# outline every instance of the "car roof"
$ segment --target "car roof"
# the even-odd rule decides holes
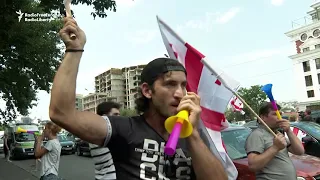
[[[298,126],[306,124],[317,124],[314,122],[304,121],[300,121],[298,122],[292,122],[289,124],[293,125]]]
[[[248,129],[249,131],[249,128],[241,126],[230,126],[227,128],[222,130],[222,132],[231,131],[237,130]]]

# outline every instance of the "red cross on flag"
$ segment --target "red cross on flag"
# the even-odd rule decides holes
[[[234,97],[231,101],[230,103],[232,108],[234,112],[239,112],[243,115],[246,113],[243,111],[243,107],[244,107],[242,102],[237,98],[239,97],[234,96]]]
[[[170,58],[177,59],[186,68],[187,74],[187,90],[197,93],[201,98],[201,106],[202,108],[201,119],[199,127],[204,139],[210,149],[222,162],[227,172],[230,179],[236,179],[238,174],[237,170],[225,150],[221,137],[221,130],[228,127],[228,123],[225,119],[224,114],[229,103],[234,94],[222,84],[217,77],[228,83],[229,87],[234,90],[238,89],[240,84],[236,81],[228,76],[220,70],[216,68],[214,70],[218,74],[214,74],[204,65],[203,61],[205,56],[189,44],[184,41],[167,25],[157,17],[161,35]]]

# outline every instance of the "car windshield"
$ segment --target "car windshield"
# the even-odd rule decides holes
[[[70,139],[65,135],[59,134],[58,137],[59,141],[62,142],[70,141]]]
[[[19,133],[15,135],[16,141],[21,142],[31,141],[35,141],[35,137],[34,134],[26,133]]]
[[[320,139],[320,125],[316,123],[312,122],[307,122],[309,123],[301,123],[301,128],[307,132],[305,133],[307,133],[316,138],[316,139]]]
[[[229,131],[226,131],[222,132],[222,138],[226,148],[227,152],[229,156],[232,160],[237,159],[239,159],[247,157],[247,154],[245,150],[245,146],[246,140],[249,135],[251,132],[250,130],[245,128],[246,129],[237,129]]]

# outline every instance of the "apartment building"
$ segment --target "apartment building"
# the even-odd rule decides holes
[[[110,93],[91,93],[88,95],[83,97],[82,100],[83,107],[83,111],[88,111],[96,113],[96,109],[97,105],[103,102],[112,101],[116,102],[118,100],[115,98],[110,96]]]
[[[285,34],[290,37],[294,44],[296,50],[296,54],[289,56],[291,58],[294,68],[295,79],[297,91],[298,91],[297,98],[299,102],[298,107],[300,111],[304,111],[307,107],[314,110],[320,110],[320,20],[320,12],[319,10],[320,6],[320,2],[316,2],[311,5],[311,10],[307,12],[308,16],[294,21],[292,23],[293,29]]]
[[[135,103],[134,102],[137,96],[139,85],[139,84],[141,80],[141,75],[142,71],[145,66],[146,65],[137,65],[139,66],[134,66],[122,68],[123,73],[125,81],[125,102],[124,106],[129,109],[133,109],[135,107]]]
[[[82,94],[76,94],[76,104],[75,105],[77,110],[82,111],[83,110],[83,106],[82,102],[83,96]]]
[[[116,68],[112,68],[105,72],[95,77],[95,87],[96,93],[109,93],[111,98],[112,97],[117,98],[117,102],[123,105],[123,108],[133,109],[135,106],[134,101],[137,93],[137,89],[139,86],[140,77],[142,70],[145,66],[146,65],[138,65],[136,66],[125,67],[121,69]]]

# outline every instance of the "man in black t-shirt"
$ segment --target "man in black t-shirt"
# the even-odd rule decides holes
[[[75,101],[75,93],[77,72],[86,39],[84,33],[72,18],[64,18],[64,28],[60,31],[60,35],[66,46],[66,54],[56,74],[51,92],[50,113],[51,120],[63,128],[82,139],[95,144],[109,148],[112,155],[118,180],[132,180],[136,179],[153,180],[163,179],[164,180],[172,179],[189,180],[187,179],[216,180],[227,179],[227,176],[221,163],[210,151],[200,137],[197,125],[200,119],[201,108],[199,96],[194,93],[186,93],[187,81],[185,68],[177,61],[169,58],[159,58],[152,61],[144,68],[141,75],[140,88],[140,96],[136,101],[136,108],[141,115],[134,117],[102,117],[90,112],[81,112],[76,110],[74,105]],[[176,152],[174,156],[166,156],[164,153],[164,147],[169,135],[164,127],[164,123],[167,118],[174,115],[181,110],[185,110],[189,111],[189,119],[194,128],[192,134],[188,137],[184,139],[179,139]],[[73,41],[70,37],[71,32],[77,36]]]

